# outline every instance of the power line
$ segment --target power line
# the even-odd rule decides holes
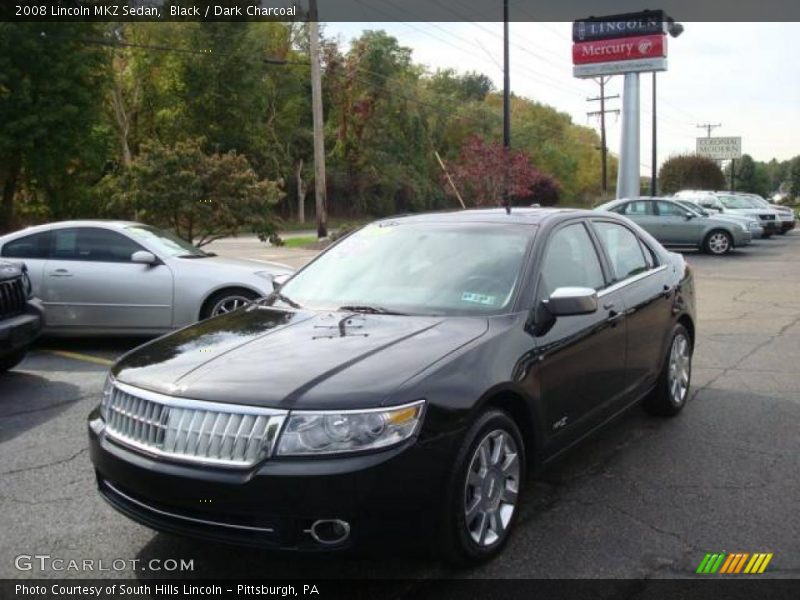
[[[721,127],[721,124],[717,124],[706,123],[702,124],[697,124],[696,127],[702,129],[706,129],[707,133],[707,137],[710,138],[711,136],[711,132],[713,129]]]

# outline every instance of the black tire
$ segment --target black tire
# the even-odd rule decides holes
[[[785,234],[789,231],[786,229],[782,229],[777,233],[780,235],[787,235]]]
[[[732,236],[726,230],[718,229],[708,233],[703,241],[703,249],[706,253],[717,256],[721,256],[727,254],[734,247]]]
[[[249,303],[262,296],[248,289],[242,288],[227,288],[218,291],[211,295],[204,303],[200,312],[200,319],[203,320],[223,313],[216,314],[218,305],[227,300],[231,300],[238,299],[245,300]]]
[[[669,417],[677,415],[684,407],[688,398],[691,381],[691,365],[693,350],[691,338],[686,328],[680,324],[676,324],[672,331],[663,366],[655,387],[642,403],[646,412],[654,416]],[[675,383],[675,375],[680,375],[680,372],[673,375],[672,364],[676,344],[681,345],[681,339],[684,343],[688,358],[685,362],[686,368],[685,386],[678,389],[680,393],[676,394]]]
[[[465,435],[448,479],[448,486],[442,508],[441,528],[438,545],[440,556],[452,564],[466,566],[490,560],[500,552],[507,542],[519,515],[526,468],[524,442],[519,429],[513,419],[504,411],[492,408],[480,415]],[[467,522],[467,503],[476,503],[480,505],[494,503],[498,505],[495,512],[499,525],[508,515],[508,505],[505,501],[511,494],[513,487],[517,490],[509,518],[503,525],[502,535],[497,536],[491,525],[487,526],[484,542],[480,543],[474,539],[470,527],[480,530],[479,518],[481,513],[486,523],[496,522],[480,510],[474,511],[478,516]],[[481,486],[473,486],[470,472],[480,479],[480,472],[473,472],[474,467],[481,465],[480,448],[487,440],[491,449],[501,446],[504,456],[501,460],[508,470],[493,464],[488,470]],[[505,451],[510,448],[506,440],[512,440],[516,450],[516,463],[518,470],[515,479],[509,476],[513,461]],[[481,487],[480,497],[476,497],[473,492],[474,487]],[[492,441],[500,439],[504,441],[500,444]],[[498,433],[508,437],[496,438]]]
[[[28,348],[24,348],[13,353],[0,358],[0,373],[3,373],[17,366],[25,358]]]

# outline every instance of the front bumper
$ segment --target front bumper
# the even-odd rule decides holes
[[[41,332],[44,322],[44,311],[42,303],[37,299],[27,300],[25,313],[0,321],[0,355],[9,354],[28,346],[38,337]]]
[[[734,246],[737,247],[745,246],[750,244],[752,240],[752,234],[749,230],[745,231],[740,230],[735,233],[734,238]]]
[[[789,231],[794,229],[796,225],[796,221],[797,220],[794,219],[790,220],[785,220],[781,221],[781,228],[783,232]]]
[[[283,550],[316,551],[339,550],[396,535],[407,539],[418,538],[435,527],[448,470],[452,464],[458,435],[452,434],[424,442],[413,438],[400,446],[381,452],[341,458],[313,459],[270,459],[252,470],[218,468],[157,460],[121,446],[106,437],[98,413],[94,410],[89,419],[90,456],[96,471],[99,493],[112,507],[135,521],[160,531],[221,542]],[[310,535],[311,524],[320,519],[340,519],[350,524],[350,537],[338,544],[321,544]]]

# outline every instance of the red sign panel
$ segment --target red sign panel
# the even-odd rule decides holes
[[[640,36],[573,43],[573,65],[585,64],[666,57],[667,53],[666,36],[661,34]]]

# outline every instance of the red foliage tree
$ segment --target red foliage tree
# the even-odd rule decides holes
[[[503,203],[506,178],[508,176],[509,194],[513,204],[534,204],[551,205],[559,202],[560,186],[557,180],[532,166],[529,157],[525,152],[514,150],[506,151],[500,143],[494,142],[487,143],[479,134],[468,137],[462,146],[458,160],[452,167],[451,174],[466,204],[473,206],[497,206]],[[447,185],[448,194],[454,194],[453,190]]]

